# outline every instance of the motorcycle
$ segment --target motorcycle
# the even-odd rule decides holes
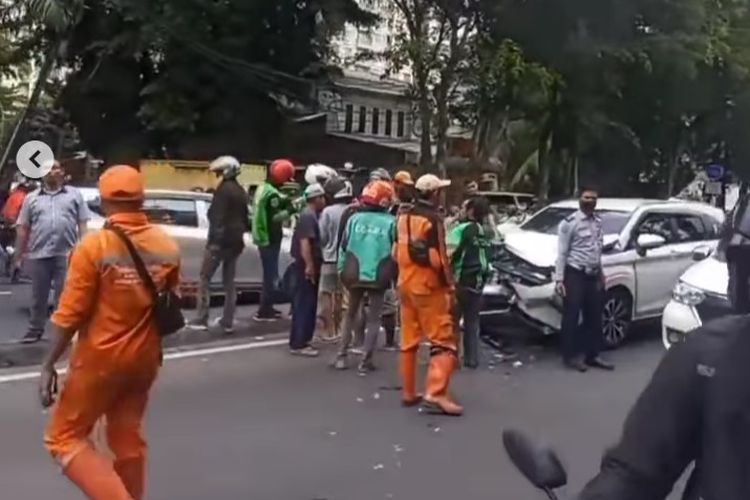
[[[508,455],[515,467],[536,487],[544,492],[550,500],[560,500],[554,491],[567,485],[567,474],[556,453],[550,448],[538,444],[525,434],[516,430],[505,430],[503,434],[503,444]]]

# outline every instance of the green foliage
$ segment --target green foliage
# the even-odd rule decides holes
[[[184,149],[186,144],[216,142],[215,150],[225,146],[212,139],[230,130],[251,138],[237,145],[238,152],[271,143],[282,122],[280,110],[307,106],[311,101],[311,84],[306,78],[322,76],[330,69],[325,65],[329,55],[329,40],[347,21],[367,26],[377,18],[359,8],[355,0],[229,0],[220,2],[193,0],[24,0],[21,15],[27,22],[23,40],[38,53],[46,47],[56,47],[56,67],[65,69],[65,83],[57,97],[78,128],[84,141],[93,152],[106,156],[114,151],[128,150],[133,157],[143,154],[198,154]],[[208,145],[200,155],[215,154]],[[29,25],[43,28],[29,31]],[[47,82],[50,72],[40,79]],[[262,146],[256,152],[265,153]]]

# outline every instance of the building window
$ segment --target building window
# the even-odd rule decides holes
[[[347,103],[345,110],[345,133],[352,133],[353,125],[353,105]]]
[[[379,110],[378,108],[374,108],[372,114],[373,112],[372,119],[372,134],[374,135],[378,135],[379,133]]]
[[[404,137],[405,133],[405,114],[402,110],[397,113],[397,136],[400,137]]]
[[[392,120],[393,118],[391,109],[387,109],[385,115],[385,135],[389,137],[393,136],[392,135]]]
[[[366,131],[366,121],[367,111],[365,107],[361,106],[359,109],[359,113],[358,132],[361,133],[365,133]]]

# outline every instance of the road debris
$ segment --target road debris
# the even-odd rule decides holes
[[[381,396],[380,397],[380,393],[377,392],[373,394],[373,399],[378,400],[379,400]]]
[[[519,361],[515,361],[512,366],[515,368],[519,368],[523,366],[523,362]]]
[[[373,466],[373,470],[382,470],[384,469],[384,465],[382,464],[377,464]]]
[[[360,397],[357,397],[356,400],[359,403],[364,403],[364,399]]]

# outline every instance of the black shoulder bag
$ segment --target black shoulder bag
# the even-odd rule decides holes
[[[431,263],[429,253],[430,248],[434,248],[436,247],[431,240],[434,238],[426,239],[412,239],[411,224],[411,212],[406,215],[407,221],[407,248],[410,259],[416,264],[423,267],[431,267]]]
[[[115,233],[127,247],[141,280],[148,289],[153,298],[153,303],[152,307],[153,315],[159,334],[164,337],[175,333],[185,326],[185,320],[181,308],[180,299],[178,295],[172,290],[159,291],[156,286],[141,256],[130,239],[120,227],[108,223],[105,228]]]

